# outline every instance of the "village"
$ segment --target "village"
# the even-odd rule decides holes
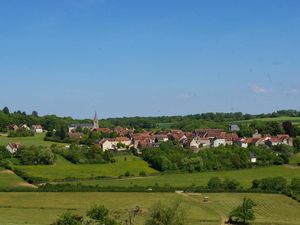
[[[190,149],[192,149],[195,153],[202,149],[211,148],[215,148],[221,146],[226,146],[236,144],[243,148],[246,148],[252,145],[270,147],[278,145],[284,145],[293,146],[293,140],[288,134],[281,134],[276,136],[272,136],[268,134],[259,134],[257,130],[251,138],[239,137],[237,133],[239,130],[239,126],[235,124],[229,125],[228,132],[223,129],[213,129],[209,128],[205,129],[198,129],[192,132],[185,132],[181,130],[159,131],[161,132],[146,131],[137,133],[131,129],[121,127],[117,127],[112,130],[108,128],[99,127],[99,123],[96,113],[92,124],[73,124],[69,127],[69,131],[68,135],[75,140],[80,140],[84,133],[76,132],[78,127],[89,129],[93,131],[100,132],[108,134],[114,132],[118,135],[114,138],[104,138],[97,143],[103,151],[110,150],[116,150],[120,151],[132,148],[140,150],[150,147],[158,147],[161,143],[169,141],[174,141],[178,143],[183,147]]]
[[[161,131],[157,132],[149,131],[137,132],[133,129],[124,128],[119,126],[112,129],[99,126],[99,122],[97,114],[96,112],[92,124],[71,124],[68,128],[68,136],[74,143],[79,143],[85,133],[77,131],[87,130],[90,132],[100,132],[104,134],[116,133],[116,137],[112,138],[105,138],[98,140],[96,144],[104,151],[112,150],[119,151],[127,150],[133,148],[138,150],[138,152],[146,148],[159,147],[161,143],[169,141],[175,142],[184,148],[193,150],[196,153],[203,149],[212,148],[216,148],[220,146],[224,146],[237,145],[243,148],[247,148],[250,146],[261,146],[270,147],[280,145],[284,145],[293,146],[293,138],[286,134],[279,134],[276,136],[272,136],[268,134],[261,134],[257,131],[250,137],[239,137],[237,133],[240,129],[237,124],[232,124],[228,127],[228,131],[221,129],[213,129],[211,128],[194,130],[193,132],[187,132],[177,129],[172,129],[168,131]],[[7,127],[8,131],[26,130],[36,134],[46,132],[41,125],[33,125],[29,127],[25,124],[17,125],[14,124]],[[21,146],[21,143],[8,143],[6,149],[12,154],[16,153]],[[68,148],[69,145],[65,146]]]

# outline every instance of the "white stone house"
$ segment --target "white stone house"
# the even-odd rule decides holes
[[[32,125],[31,128],[35,133],[43,133],[43,129],[41,125]]]
[[[10,143],[6,146],[6,150],[10,152],[11,154],[15,154],[18,150],[19,152],[19,150],[21,146],[21,144],[17,143]]]

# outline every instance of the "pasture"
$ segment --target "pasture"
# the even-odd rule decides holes
[[[32,186],[30,185],[21,178],[14,174],[12,171],[4,169],[5,168],[0,167],[0,190],[11,190],[12,188],[15,189],[24,189],[32,188]]]
[[[287,166],[272,166],[268,167],[249,169],[226,171],[209,172],[191,173],[168,174],[162,175],[135,178],[111,179],[94,180],[80,181],[81,184],[86,185],[112,186],[123,187],[128,187],[136,185],[145,187],[157,185],[162,186],[168,185],[174,187],[187,187],[192,185],[201,186],[206,186],[209,179],[213,177],[217,177],[224,178],[226,177],[235,179],[240,182],[243,187],[247,188],[251,187],[251,183],[253,179],[260,179],[268,177],[272,177],[281,176],[286,178],[289,180],[292,178],[296,177],[300,178],[300,167],[295,168],[291,168]]]
[[[0,193],[0,224],[11,225],[21,225],[25,224],[36,225],[52,224],[61,213],[68,211],[81,215],[93,204],[104,204],[111,212],[112,216],[123,222],[127,217],[127,210],[138,206],[142,209],[142,213],[136,217],[136,224],[142,225],[149,213],[149,209],[158,201],[169,204],[177,200],[181,202],[183,207],[186,212],[188,225],[216,225],[221,224],[222,219],[226,218],[231,210],[241,203],[243,197],[250,197],[257,205],[255,209],[257,220],[254,224],[257,225],[261,224],[268,225],[300,225],[300,204],[293,200],[281,195],[253,194],[234,194],[232,193],[193,195],[169,193],[25,193],[21,193]],[[204,196],[209,196],[209,202],[204,204],[202,200]]]
[[[146,174],[157,174],[157,171],[149,167],[148,163],[137,157],[133,156],[118,156],[114,157],[116,161],[115,163],[101,164],[74,164],[58,155],[56,161],[54,165],[17,165],[13,168],[20,170],[33,177],[39,177],[48,179],[50,181],[58,180],[62,180],[66,178],[70,178],[91,179],[95,177],[103,176],[110,177],[117,177],[124,174],[127,171],[137,176],[142,171],[146,172]]]
[[[284,116],[282,117],[266,118],[259,118],[247,120],[237,121],[235,122],[238,123],[242,124],[247,123],[245,124],[257,121],[266,122],[276,121],[279,122],[291,121],[294,125],[299,125],[300,123],[300,117],[292,117]]]
[[[49,147],[53,144],[61,145],[64,146],[65,144],[58,143],[46,141],[44,141],[44,138],[45,134],[41,133],[43,134],[35,134],[35,136],[25,137],[7,137],[7,135],[3,135],[3,133],[0,137],[0,145],[4,145],[5,146],[9,143],[19,143],[24,146],[31,146],[33,145],[38,146],[42,146]]]

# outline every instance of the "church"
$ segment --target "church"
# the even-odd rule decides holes
[[[83,129],[87,128],[87,129],[95,131],[99,131],[107,133],[109,129],[109,133],[110,131],[110,129],[108,128],[100,128],[99,126],[99,122],[97,112],[95,112],[95,117],[94,115],[93,123],[87,123],[75,124],[71,124],[69,127],[69,132],[75,132],[78,127],[81,127]]]

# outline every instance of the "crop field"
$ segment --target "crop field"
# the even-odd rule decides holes
[[[43,146],[48,147],[52,145],[53,144],[62,145],[66,145],[64,144],[58,143],[46,141],[44,141],[44,135],[46,134],[35,134],[35,136],[27,137],[7,137],[7,135],[3,135],[3,133],[0,137],[0,145],[6,145],[11,142],[23,144],[21,145],[26,146],[33,146],[31,145],[39,146]]]
[[[136,185],[145,187],[150,186],[156,185],[162,186],[169,185],[175,187],[185,187],[193,185],[202,186],[206,186],[209,179],[213,177],[227,178],[233,178],[239,181],[244,188],[249,188],[253,179],[260,179],[270,177],[283,176],[289,180],[292,178],[296,177],[300,178],[300,167],[291,168],[287,166],[273,166],[269,167],[239,170],[211,172],[193,173],[171,174],[152,176],[138,178],[108,179],[96,180],[80,181],[81,184],[86,185],[113,186],[124,187],[128,187]]]
[[[80,179],[91,178],[101,176],[113,177],[117,177],[124,174],[127,171],[137,176],[142,171],[146,172],[146,174],[154,174],[158,173],[157,171],[149,167],[149,166],[146,162],[139,158],[134,156],[115,156],[116,161],[115,163],[103,164],[74,164],[65,159],[61,156],[57,154],[57,159],[54,165],[37,165],[15,166],[14,168],[22,171],[31,176],[36,177],[40,177],[45,178],[51,181],[56,180],[61,180],[67,178],[82,178]]]
[[[136,224],[142,225],[149,214],[149,209],[158,201],[169,204],[175,201],[180,201],[186,213],[188,225],[216,225],[221,224],[222,219],[226,218],[231,210],[241,203],[243,197],[250,197],[257,205],[255,209],[257,220],[254,224],[275,225],[300,225],[300,204],[293,200],[281,195],[253,194],[206,194],[193,195],[169,193],[28,193],[22,192],[20,193],[0,193],[0,224],[11,225],[21,225],[25,224],[36,225],[52,224],[61,213],[68,211],[81,215],[93,204],[101,204],[106,206],[111,212],[112,216],[123,222],[127,217],[127,210],[138,206],[142,209],[142,213],[136,217]],[[203,200],[204,195],[209,197],[209,202],[204,204]]]
[[[0,167],[0,190],[8,190],[13,188],[20,189],[22,188],[22,190],[28,188],[32,188],[32,186],[27,183],[21,178],[16,175],[11,171],[9,170],[5,170],[5,169]]]

